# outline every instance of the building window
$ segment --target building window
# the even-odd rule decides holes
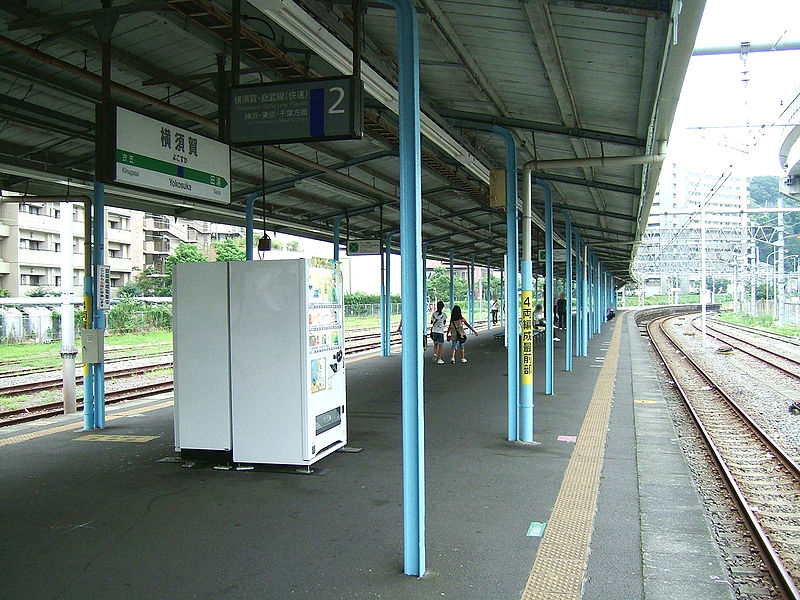
[[[41,214],[41,208],[42,207],[26,203],[20,203],[20,212],[24,212],[30,214],[37,215]]]
[[[42,242],[36,240],[24,239],[20,239],[20,243],[19,248],[25,250],[41,250],[42,248],[41,246]]]
[[[40,286],[41,275],[23,274],[20,277],[20,281],[21,285],[26,286]]]

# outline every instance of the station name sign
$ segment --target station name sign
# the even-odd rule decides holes
[[[111,148],[114,153],[113,171],[108,178],[108,182],[153,190],[176,196],[185,197],[226,204],[230,203],[230,150],[227,144],[116,106],[115,127],[111,129],[115,136]]]
[[[361,82],[350,76],[276,82],[232,87],[230,91],[229,116],[229,141],[233,145],[274,144],[298,142],[324,141],[361,138],[363,131],[363,95]]]

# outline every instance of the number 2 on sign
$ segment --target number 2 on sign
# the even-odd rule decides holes
[[[335,100],[329,109],[329,114],[342,114],[345,112],[343,108],[338,108],[344,99],[345,95],[344,89],[341,87],[331,87],[330,92],[338,94],[338,99]]]

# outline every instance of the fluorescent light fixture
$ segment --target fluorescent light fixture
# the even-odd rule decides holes
[[[352,74],[352,51],[292,0],[250,0],[251,4],[270,18],[345,75]],[[444,129],[440,127],[422,112],[420,118],[420,132],[485,183],[489,181],[489,170],[484,166]],[[365,91],[395,113],[399,114],[399,95],[394,86],[368,65],[362,62],[362,79],[364,83]]]

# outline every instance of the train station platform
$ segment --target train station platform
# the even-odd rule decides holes
[[[349,428],[348,452],[336,452],[316,464],[313,475],[266,467],[241,470],[179,460],[174,450],[172,397],[165,395],[108,407],[106,429],[83,432],[80,414],[0,430],[0,596],[3,600],[40,599],[378,599],[618,599],[733,598],[681,450],[649,356],[631,313],[622,313],[590,340],[588,356],[573,359],[573,372],[563,372],[564,341],[557,343],[554,395],[544,395],[544,350],[536,347],[534,445],[507,442],[506,351],[486,330],[467,341],[467,363],[435,365],[428,346],[425,363],[426,575],[420,578],[403,575],[400,355],[351,358],[347,364]]]

